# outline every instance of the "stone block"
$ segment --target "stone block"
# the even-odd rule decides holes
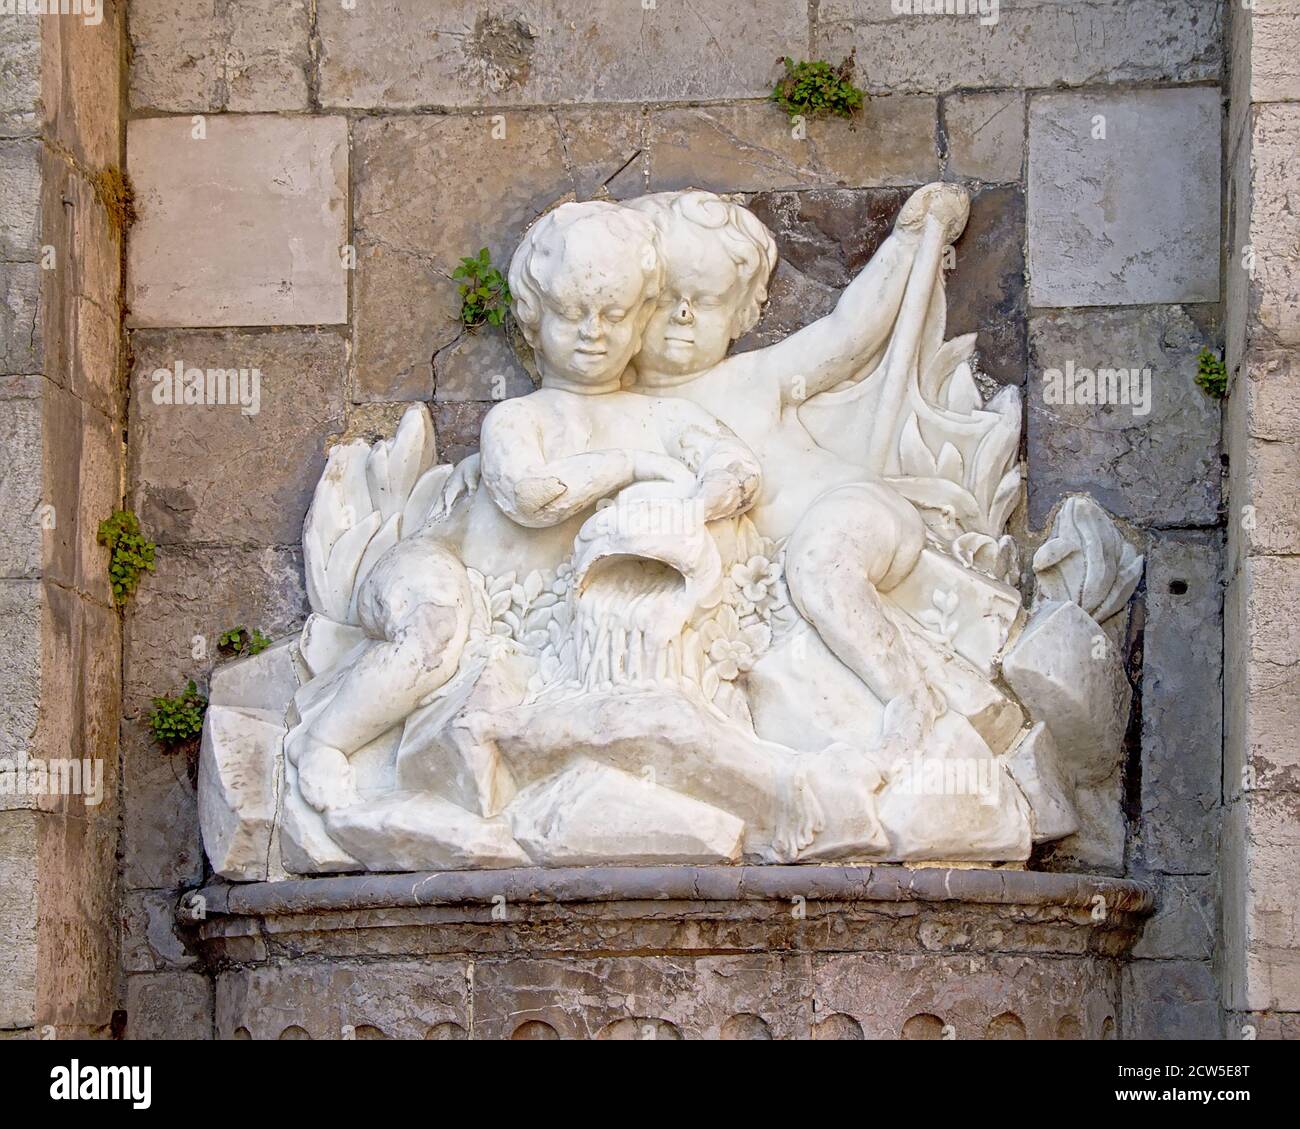
[[[130,25],[131,46],[130,101],[133,110],[185,113],[213,111],[291,111],[309,108],[308,72],[311,65],[309,5],[303,0],[271,5],[235,3],[188,7],[182,11],[164,0],[142,0],[132,6]]]
[[[29,810],[0,810],[0,985],[0,1029],[30,1027],[35,1021],[37,990],[38,821],[40,814]]]
[[[144,327],[205,327],[251,325],[338,324],[347,320],[347,269],[342,249],[347,242],[348,123],[341,117],[279,117],[271,115],[217,115],[204,119],[202,138],[188,117],[136,119],[128,129],[128,164],[140,217],[130,236],[127,299],[132,325]]]
[[[40,508],[44,499],[41,377],[27,382],[12,382],[0,392],[0,445],[6,453],[0,468],[0,511],[7,515],[7,535],[0,543],[0,577],[33,579],[39,576],[42,563],[42,532]]]
[[[321,5],[316,18],[320,44],[320,98],[325,107],[400,109],[435,107],[474,107],[653,100],[714,100],[763,97],[772,89],[780,56],[807,57],[808,13],[798,4],[760,4],[739,12],[725,0],[703,0],[690,7],[671,3],[629,7],[620,0],[524,0],[496,13],[471,0],[449,0],[432,8],[421,0],[391,0],[383,5]],[[401,66],[394,67],[393,43],[403,43]]]
[[[493,406],[493,402],[454,402],[435,404],[433,413],[439,453],[441,461],[453,464],[478,451],[480,431],[483,419]]]
[[[40,26],[41,50],[41,98],[46,136],[74,157],[84,167],[93,170],[119,165],[123,124],[121,97],[125,71],[122,56],[122,23],[126,15],[126,4],[100,3],[100,20],[94,24],[74,15],[27,21]]]
[[[1028,135],[1028,268],[1031,305],[1053,307],[1218,301],[1219,293],[1221,97],[1218,89],[1196,89],[1036,95],[1030,101]]]
[[[1093,619],[1076,604],[1049,600],[1040,605],[1002,661],[1002,673],[1033,719],[1045,722],[1068,770],[1077,782],[1095,784],[1107,779],[1120,763],[1121,745],[1128,719],[1131,691],[1121,656]]]
[[[382,961],[302,962],[225,971],[216,980],[216,1031],[219,1038],[276,1039],[294,1037],[285,1033],[291,1025],[303,1033],[295,1036],[319,1040],[373,1037],[422,1039],[441,1025],[454,1024],[465,1032],[470,1026],[469,988],[475,981],[463,961],[427,959]]]
[[[1159,901],[1155,914],[1147,923],[1139,940],[1133,948],[1133,958],[1139,959],[1207,961],[1213,958],[1219,923],[1217,903],[1217,880],[1213,875],[1195,876],[1166,876],[1161,879]]]
[[[177,891],[173,890],[136,890],[123,893],[121,914],[122,926],[121,954],[123,971],[129,973],[152,972],[165,970],[178,971],[193,968],[199,961],[176,930]]]
[[[441,350],[433,359],[435,400],[442,402],[471,401],[495,401],[531,392],[534,387],[533,381],[521,364],[504,332],[493,327],[482,327],[478,331],[465,333],[454,343]]]
[[[650,187],[652,191],[698,188],[721,192],[755,192],[802,189],[816,186],[865,187],[921,184],[938,178],[936,102],[931,98],[900,96],[869,99],[857,120],[825,119],[805,122],[805,136],[797,136],[789,118],[778,108],[766,103],[651,110],[647,138],[650,154]]]
[[[196,792],[187,751],[164,752],[153,740],[143,722],[128,720],[122,726],[122,769],[123,773],[122,884],[124,891],[145,888],[176,888],[199,883],[204,873],[204,858],[198,818]]]
[[[960,93],[944,97],[941,110],[943,134],[948,149],[944,167],[945,179],[975,180],[988,183],[1019,182],[1023,172],[1025,145],[1025,95],[1018,91],[998,91],[983,93]]]
[[[518,795],[508,810],[512,831],[535,865],[597,865],[613,860],[630,865],[653,863],[727,863],[739,860],[745,827],[742,821],[724,811],[625,772],[584,759],[554,778],[535,784]]]
[[[8,642],[0,653],[0,756],[11,758],[20,753],[32,753],[42,689],[42,645],[45,617],[45,590],[40,580],[6,580],[0,580],[0,615],[11,634]],[[15,796],[4,796],[0,808],[15,804]]]
[[[7,202],[0,219],[0,261],[32,261],[38,258],[40,235],[40,160],[41,142],[34,140],[0,140],[0,197]]]
[[[1300,345],[1300,273],[1296,270],[1295,249],[1300,240],[1300,216],[1296,215],[1292,200],[1295,154],[1300,147],[1300,103],[1270,103],[1255,107],[1250,140],[1250,215],[1247,242],[1253,251],[1253,273],[1250,286],[1253,321],[1252,334],[1285,348]]]
[[[1134,961],[1123,969],[1123,1015],[1122,1030],[1124,1039],[1177,1040],[1196,1040],[1220,1038],[1220,1010],[1217,984],[1210,961]]]
[[[278,768],[285,728],[281,712],[209,704],[205,720],[199,761],[198,812],[204,847],[215,872],[232,881],[260,881],[268,878],[278,797]]]
[[[1216,534],[1172,533],[1153,537],[1148,547],[1142,680],[1141,807],[1139,854],[1149,868],[1170,873],[1207,873],[1214,869],[1217,852],[1222,763],[1223,713],[1222,675],[1223,664],[1222,591],[1220,579],[1220,539]]]
[[[484,1039],[520,1039],[533,1037],[590,1039],[620,1036],[613,1026],[632,1019],[653,1027],[656,1038],[673,1037],[658,1026],[663,1023],[685,1038],[751,1038],[784,1039],[809,1037],[811,1022],[811,975],[807,955],[758,953],[746,955],[731,954],[693,959],[677,956],[628,956],[580,961],[560,959],[482,960],[475,963],[474,992],[474,1037]],[[659,1014],[645,1015],[646,1006],[656,1006]],[[530,1025],[544,1025],[550,1032],[536,1032]]]
[[[1023,385],[1026,373],[1026,301],[1024,276],[1025,198],[1017,187],[984,187],[972,192],[970,217],[965,230],[955,245],[955,267],[946,280],[948,307],[947,338],[976,331],[978,369],[1002,385]]]
[[[1210,335],[1182,307],[1151,307],[1142,309],[1080,310],[1040,313],[1030,318],[1030,376],[1027,391],[1028,493],[1030,526],[1042,527],[1058,502],[1069,493],[1086,493],[1115,516],[1148,526],[1209,525],[1217,523],[1221,498],[1220,405],[1195,387],[1196,355]],[[1130,389],[1137,373],[1138,396],[1123,402],[1085,403],[1088,376],[1104,369],[1126,370]],[[1075,403],[1062,402],[1061,389],[1073,385]],[[1102,399],[1113,400],[1111,388]]]
[[[812,55],[836,61],[854,48],[860,79],[870,90],[941,91],[957,88],[1066,86],[1109,83],[1217,80],[1220,74],[1222,29],[1219,6],[1212,0],[1175,3],[1170,0],[1087,0],[1083,3],[1001,3],[996,16],[928,14],[933,5],[922,0],[823,0],[819,8]]]
[[[1029,803],[1034,844],[1066,837],[1078,830],[1079,825],[1072,801],[1072,783],[1063,771],[1059,755],[1050,733],[1043,723],[1037,723],[1006,756],[1007,769]]]
[[[1244,71],[1249,83],[1248,90],[1242,92],[1248,102],[1300,102],[1300,13],[1289,0],[1253,0],[1253,7],[1234,13],[1247,28],[1249,57]]]
[[[324,439],[343,428],[346,339],[331,331],[246,332],[222,330],[209,332],[137,331],[132,338],[135,361],[131,397],[130,498],[144,526],[159,544],[298,545],[315,484],[324,466]],[[190,385],[226,403],[181,403]]]
[[[151,697],[179,689],[190,676],[204,683],[216,657],[217,639],[223,631],[240,626],[259,629],[274,640],[297,630],[307,616],[300,551],[287,549],[216,548],[198,549],[177,546],[159,555],[156,571],[145,577],[127,609],[124,713],[135,718],[148,711]]]
[[[41,372],[43,364],[43,346],[38,312],[40,289],[40,269],[36,263],[0,263],[0,374],[33,374]]]
[[[5,78],[0,84],[0,132],[11,137],[34,135],[40,131],[41,25],[38,20],[13,18],[0,20],[0,74]]]
[[[134,1040],[210,1040],[213,1036],[213,982],[201,973],[177,971],[162,972],[130,974],[126,978],[127,1038]]]

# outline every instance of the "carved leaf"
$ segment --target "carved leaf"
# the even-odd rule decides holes
[[[1075,602],[1100,622],[1114,614],[1126,604],[1141,576],[1142,558],[1124,539],[1108,514],[1089,497],[1071,497],[1062,507],[1054,523],[1051,536],[1035,554],[1033,567],[1038,579],[1040,593],[1047,598]]]
[[[919,478],[931,478],[937,475],[937,464],[934,456],[925,443],[920,432],[917,416],[912,414],[903,427],[899,442],[900,466],[904,474]]]

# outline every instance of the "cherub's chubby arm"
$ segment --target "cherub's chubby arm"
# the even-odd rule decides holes
[[[783,402],[798,402],[855,376],[885,342],[897,315],[927,215],[933,214],[944,223],[949,244],[961,234],[969,213],[969,199],[965,190],[955,185],[934,182],[914,192],[898,215],[893,233],[843,292],[833,312],[771,346],[729,358],[727,362],[748,367],[750,379],[779,384]]]
[[[531,397],[520,397],[497,404],[484,419],[480,440],[480,480],[498,507],[515,522],[531,529],[559,525],[634,482],[661,479],[676,481],[689,478],[689,473],[672,459],[649,451],[606,449],[547,459],[544,443],[547,427],[559,430],[564,424],[530,401]]]
[[[733,516],[747,510],[758,497],[761,481],[761,467],[752,450],[728,428],[704,409],[686,400],[675,400],[661,430],[661,439],[670,455],[678,459],[694,474],[696,483],[694,498],[701,503],[705,522]]]

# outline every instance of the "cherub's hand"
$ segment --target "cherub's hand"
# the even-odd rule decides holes
[[[932,215],[944,225],[944,240],[947,245],[954,242],[962,233],[969,217],[969,193],[958,185],[935,181],[918,189],[906,201],[895,222],[895,228],[917,234],[923,230],[926,218]]]
[[[650,451],[634,450],[630,452],[633,464],[633,479],[639,482],[662,481],[684,486],[693,486],[695,482],[695,474],[679,460],[667,455]]]

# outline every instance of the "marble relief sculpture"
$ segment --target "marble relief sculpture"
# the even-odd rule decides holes
[[[555,207],[528,230],[509,266],[514,316],[533,352],[541,386],[491,408],[482,427],[480,453],[455,466],[435,465],[432,423],[424,405],[410,407],[393,438],[333,448],[304,526],[310,617],[299,634],[215,674],[199,767],[204,840],[217,872],[236,880],[334,872],[617,863],[882,861],[1023,864],[1033,845],[1079,833],[1081,811],[1104,805],[1118,762],[1130,697],[1117,643],[1143,560],[1088,498],[1067,500],[1023,583],[1019,548],[1006,526],[1021,497],[1019,390],[1005,387],[986,402],[976,376],[975,334],[945,341],[944,251],[964,230],[969,204],[962,188],[934,183],[912,194],[888,238],[826,317],[766,348],[727,354],[760,317],[777,252],[770,233],[740,202],[697,190]]]

